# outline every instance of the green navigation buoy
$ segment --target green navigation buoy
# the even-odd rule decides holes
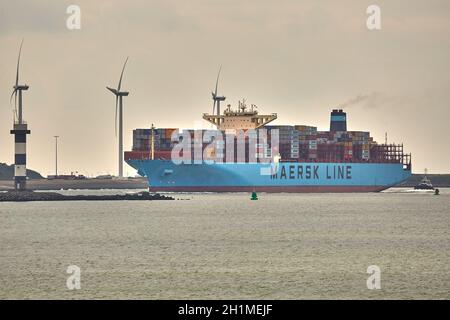
[[[435,193],[435,195],[439,195],[439,191],[440,193],[439,189],[436,188],[435,191],[434,195]]]
[[[254,190],[252,193],[251,200],[258,200],[257,194]]]

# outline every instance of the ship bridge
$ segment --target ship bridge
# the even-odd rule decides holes
[[[248,110],[244,100],[243,102],[239,101],[239,108],[236,110],[232,110],[229,104],[223,114],[214,115],[205,113],[202,118],[216,126],[218,130],[235,129],[257,129],[264,126],[269,123],[273,121],[277,118],[277,114],[273,113],[269,115],[259,115],[257,109],[257,105],[252,105]]]

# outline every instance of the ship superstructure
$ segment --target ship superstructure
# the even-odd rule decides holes
[[[252,104],[249,110],[247,106],[245,100],[239,101],[239,105],[237,110],[232,110],[229,103],[227,107],[223,114],[203,114],[203,119],[211,123],[216,126],[218,130],[235,129],[241,129],[245,130],[252,129],[257,129],[262,127],[273,121],[277,118],[277,114],[273,113],[269,115],[259,115],[257,109],[257,105]]]

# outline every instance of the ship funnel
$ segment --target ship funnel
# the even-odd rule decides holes
[[[346,114],[342,109],[333,109],[331,113],[330,126],[330,131],[347,131]]]

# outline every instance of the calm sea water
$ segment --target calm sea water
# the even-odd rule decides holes
[[[175,197],[190,200],[142,202],[80,202],[0,203],[0,299],[79,299],[83,298],[106,299],[316,299],[394,299],[450,299],[450,189],[441,189],[441,196],[397,189],[381,193],[361,194],[260,194],[260,201],[250,201],[250,194],[176,194]],[[78,265],[81,269],[81,290],[68,290],[66,285],[68,265]],[[367,290],[368,265],[378,265],[381,269],[381,290]],[[89,191],[93,193],[117,193],[117,191]],[[87,191],[64,191],[73,194]]]

